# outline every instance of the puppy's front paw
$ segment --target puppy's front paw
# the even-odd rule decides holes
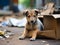
[[[30,41],[35,41],[35,38],[30,38]]]
[[[25,37],[21,36],[20,35],[19,40],[23,40],[24,38]]]

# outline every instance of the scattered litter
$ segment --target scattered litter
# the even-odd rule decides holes
[[[6,37],[4,38],[8,38],[11,37],[7,34],[3,35]]]
[[[5,33],[5,32],[0,30],[0,35],[4,35]]]
[[[0,40],[5,40],[5,38],[1,36],[0,35]]]
[[[1,39],[4,37],[0,36],[0,40]]]
[[[15,34],[13,33],[12,32],[5,29],[3,30],[4,31],[0,30],[0,39],[7,38],[8,38],[13,35]]]

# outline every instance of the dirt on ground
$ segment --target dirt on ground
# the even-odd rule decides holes
[[[49,39],[43,38],[45,39],[40,38],[35,40],[36,41],[30,41],[29,38],[27,38],[23,40],[19,40],[19,37],[22,33],[24,29],[24,28],[12,27],[0,27],[0,29],[6,29],[12,32],[13,33],[15,33],[8,38],[6,38],[0,39],[0,45],[60,45],[60,40]]]

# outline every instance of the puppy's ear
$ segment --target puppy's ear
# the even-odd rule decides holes
[[[25,10],[23,13],[23,15],[27,16],[28,14],[28,10]]]
[[[39,12],[40,14],[39,10],[35,9],[35,13],[37,16]]]

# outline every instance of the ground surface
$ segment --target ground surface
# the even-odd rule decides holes
[[[29,38],[27,38],[23,40],[19,40],[18,38],[21,34],[23,32],[23,28],[11,27],[3,27],[5,28],[0,27],[0,29],[6,29],[11,31],[15,34],[6,39],[0,39],[0,45],[60,45],[60,40],[47,39],[40,39],[42,38],[35,40],[37,41],[30,41]]]

